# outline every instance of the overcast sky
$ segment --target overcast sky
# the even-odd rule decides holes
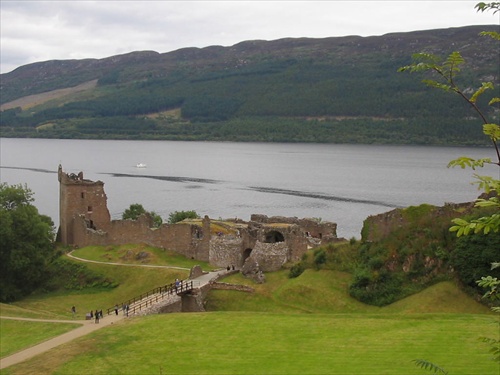
[[[338,0],[322,1],[247,1],[237,0],[215,1],[170,1],[166,0],[148,1],[120,1],[116,0],[94,1],[61,0],[57,1],[30,0],[0,0],[0,72],[5,73],[25,64],[56,59],[102,58],[134,51],[152,50],[162,53],[186,47],[204,47],[212,45],[230,46],[245,40],[273,40],[288,37],[302,37],[319,38],[352,35],[370,36],[389,33],[473,25],[500,24],[499,14],[477,13],[473,6],[480,1],[458,0],[408,0],[392,1],[358,0],[342,1]]]

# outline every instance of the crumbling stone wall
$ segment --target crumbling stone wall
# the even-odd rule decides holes
[[[284,224],[275,222],[277,223],[260,225],[255,237],[262,243],[272,243],[271,239],[278,236],[270,235],[273,233],[279,233],[283,238],[280,242],[286,243],[289,253],[287,261],[296,261],[300,260],[302,256],[308,249],[308,245],[309,243],[301,227],[295,224]]]
[[[265,215],[255,214],[251,216],[251,221],[253,221],[264,224],[280,223],[293,224],[299,226],[304,233],[309,236],[325,240],[332,240],[337,239],[337,223],[319,221],[318,219],[290,217],[275,216],[269,217]]]
[[[361,230],[362,241],[373,242],[380,241],[399,228],[403,228],[409,224],[404,215],[404,209],[398,208],[385,213],[370,216],[364,221],[362,231]],[[443,217],[448,218],[450,221],[454,218],[462,216],[473,207],[473,203],[467,202],[469,203],[461,203],[457,204],[453,203],[448,203],[441,207],[436,207],[432,214],[436,217]]]
[[[290,260],[290,252],[286,242],[264,243],[257,241],[254,248],[249,258],[253,258],[259,265],[260,269],[264,272],[269,272],[276,271],[282,268],[283,265]]]
[[[211,238],[209,249],[209,254],[210,264],[216,266],[225,268],[234,266],[239,268],[242,264],[242,243],[243,241],[241,237],[229,236],[218,236],[216,235]]]
[[[93,181],[84,179],[82,171],[78,174],[67,174],[62,171],[62,166],[59,164],[58,173],[58,178],[60,185],[60,225],[58,238],[62,243],[71,244],[75,241],[73,234],[73,230],[75,225],[74,219],[82,214],[85,219],[85,224],[88,228],[95,229],[107,230],[110,219],[110,215],[107,206],[107,198],[103,188],[104,183],[100,181]]]
[[[227,224],[227,233],[211,235],[211,220],[207,215],[203,219],[201,225],[193,223],[164,224],[154,229],[151,216],[144,215],[135,220],[111,220],[107,205],[107,198],[104,192],[104,182],[85,180],[81,172],[77,175],[64,173],[59,165],[58,176],[60,184],[60,228],[59,239],[63,244],[76,246],[103,245],[118,245],[134,243],[143,243],[156,247],[172,250],[189,258],[208,262],[215,266],[221,267],[234,266],[238,269],[244,265],[247,258],[252,257],[262,270],[269,271],[278,270],[286,262],[299,260],[312,244],[310,240],[314,235],[318,245],[328,238],[336,238],[336,223],[320,223],[316,220],[279,217],[268,217],[264,215],[252,215],[251,222],[245,222],[239,219],[233,219],[233,224]],[[217,225],[226,225],[228,221]]]

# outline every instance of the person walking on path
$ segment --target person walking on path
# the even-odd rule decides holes
[[[115,315],[118,315],[118,305],[115,305],[114,309],[115,311]]]
[[[98,324],[99,322],[99,312],[97,309],[95,312],[95,324]]]

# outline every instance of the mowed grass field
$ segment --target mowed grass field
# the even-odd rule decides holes
[[[342,272],[309,270],[296,279],[288,279],[285,271],[266,274],[267,282],[261,285],[254,284],[240,275],[231,276],[222,281],[249,285],[255,288],[255,293],[215,290],[209,293],[206,313],[180,313],[131,318],[78,339],[17,365],[2,370],[1,374],[399,374],[424,374],[429,372],[414,366],[413,359],[426,359],[446,369],[449,374],[480,375],[499,375],[499,365],[491,360],[487,345],[478,340],[482,336],[492,337],[499,328],[492,323],[497,317],[462,292],[451,282],[439,283],[420,293],[383,308],[365,305],[349,297],[346,290],[351,275]],[[186,271],[88,264],[94,271],[103,272],[120,284],[116,289],[100,292],[50,294],[30,297],[13,305],[2,305],[2,315],[33,314],[40,310],[43,317],[52,316],[71,318],[70,307],[74,304],[81,306],[112,305],[124,296],[130,297],[180,277],[185,279]],[[2,341],[17,342],[16,327],[10,326],[6,336],[2,331]],[[78,256],[85,257],[83,248]]]
[[[0,319],[0,330],[1,334],[0,339],[0,357],[4,357],[31,346],[35,343],[42,342],[53,337],[67,332],[80,326],[80,324],[67,324],[44,322],[20,321],[5,319]],[[15,340],[11,339],[15,336]]]

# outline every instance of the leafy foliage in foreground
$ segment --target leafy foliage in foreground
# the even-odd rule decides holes
[[[18,185],[10,186],[3,182],[0,186],[0,301],[4,302],[13,301],[29,294],[47,279],[47,269],[55,255],[54,244],[53,221],[47,216],[41,215],[32,203],[34,200],[32,191],[26,186]]]

